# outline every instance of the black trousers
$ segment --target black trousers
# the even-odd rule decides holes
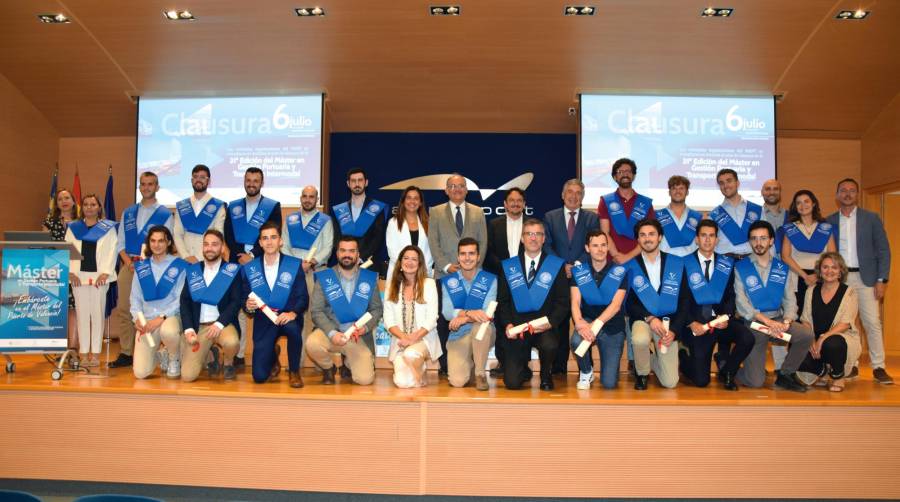
[[[679,362],[681,371],[698,387],[707,387],[710,382],[710,371],[712,356],[717,342],[719,347],[718,353],[724,362],[721,372],[736,374],[743,360],[749,355],[753,348],[755,340],[753,334],[745,324],[732,319],[727,328],[715,330],[699,336],[694,336],[690,329],[686,328],[679,339],[689,350],[690,354],[684,352],[680,353]]]
[[[504,383],[507,389],[520,389],[528,376],[526,370],[531,357],[531,348],[538,348],[541,369],[540,372],[542,380],[550,380],[552,367],[556,356],[558,345],[558,335],[552,329],[542,333],[531,335],[526,334],[523,338],[507,339],[503,363],[504,373]],[[504,331],[498,332],[497,337],[506,336]]]
[[[846,363],[848,347],[845,339],[841,336],[837,335],[833,335],[828,337],[823,344],[820,357],[819,359],[813,359],[811,354],[807,352],[806,357],[799,367],[799,371],[813,373],[821,377],[825,375],[826,371],[830,368],[829,377],[836,379],[844,377],[844,368]]]
[[[571,315],[567,315],[556,329],[557,335],[557,341],[558,347],[552,369],[555,372],[566,372],[570,354],[569,333],[571,319]]]

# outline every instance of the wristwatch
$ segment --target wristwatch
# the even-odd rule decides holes
[[[888,279],[884,278],[880,278],[876,280],[878,281],[876,282],[882,282],[880,283],[886,284],[888,283]]]

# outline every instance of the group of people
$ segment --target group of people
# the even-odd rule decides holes
[[[367,386],[375,380],[375,329],[382,320],[391,337],[389,356],[395,385],[406,388],[426,385],[427,362],[436,360],[451,386],[489,389],[489,376],[502,377],[506,388],[519,389],[532,379],[531,354],[536,347],[540,361],[540,389],[553,390],[555,374],[565,374],[571,350],[579,368],[578,389],[589,389],[594,379],[592,346],[599,351],[601,387],[616,388],[623,352],[627,352],[636,390],[647,390],[651,370],[663,387],[674,388],[680,380],[703,388],[710,383],[712,364],[724,390],[764,385],[768,346],[772,344],[777,387],[800,392],[817,383],[839,392],[857,372],[861,345],[855,322],[858,314],[865,329],[875,381],[893,383],[885,368],[879,307],[889,276],[890,250],[879,216],[858,207],[859,183],[847,178],[836,185],[840,210],[824,219],[817,197],[807,189],[796,192],[788,209],[781,208],[780,182],[769,179],[762,188],[764,207],[741,198],[737,172],[723,168],[715,177],[725,200],[706,215],[685,205],[691,181],[679,175],[669,178],[670,204],[655,211],[652,200],[631,188],[638,168],[631,159],[619,159],[610,169],[618,190],[602,197],[597,212],[581,210],[585,187],[579,179],[567,180],[562,189],[563,206],[538,219],[525,216],[526,192],[516,187],[505,191],[504,214],[487,223],[481,207],[468,203],[466,178],[456,173],[446,179],[447,202],[427,209],[422,189],[406,187],[392,216],[388,205],[365,194],[369,179],[361,168],[346,173],[350,199],[333,206],[330,215],[317,210],[317,187],[303,187],[300,210],[283,216],[279,202],[262,195],[264,172],[251,166],[244,174],[245,197],[226,203],[209,195],[210,169],[199,164],[190,173],[194,195],[177,203],[174,214],[157,202],[158,178],[148,171],[139,176],[140,202],[124,210],[119,224],[105,218],[97,196],[84,196],[80,215],[70,192],[59,190],[54,211],[44,222],[55,238],[71,241],[85,257],[69,266],[78,337],[69,337],[85,366],[98,366],[104,319],[104,301],[110,282],[118,281],[119,300],[110,322],[120,341],[120,353],[110,368],[132,367],[136,378],[148,378],[158,366],[166,376],[193,382],[203,371],[232,380],[243,365],[247,339],[253,337],[252,376],[257,384],[277,379],[281,372],[278,338],[287,337],[289,386],[302,388],[301,362],[304,352],[321,372],[324,385],[340,380]],[[384,300],[379,291],[380,256],[386,246],[388,258]],[[488,373],[487,360],[493,347],[499,364]]]

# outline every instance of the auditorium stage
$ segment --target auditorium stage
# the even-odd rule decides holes
[[[69,373],[59,382],[49,380],[50,365],[39,356],[16,356],[17,373],[0,376],[3,410],[0,421],[0,478],[50,479],[354,493],[563,497],[794,498],[899,498],[900,488],[895,471],[900,462],[900,386],[883,386],[873,382],[868,368],[839,395],[816,387],[804,395],[767,388],[727,392],[718,387],[661,389],[652,378],[650,391],[634,392],[631,379],[624,379],[617,390],[576,390],[576,373],[557,379],[555,392],[539,391],[536,377],[530,389],[509,391],[493,378],[489,392],[453,388],[430,371],[428,387],[412,390],[394,389],[389,370],[379,370],[374,386],[322,385],[314,370],[304,370],[305,389],[289,389],[286,373],[276,383],[256,385],[245,371],[233,382],[202,380],[189,384],[158,377],[136,382],[129,369],[103,370],[91,375]]]

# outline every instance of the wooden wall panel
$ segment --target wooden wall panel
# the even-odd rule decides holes
[[[900,93],[891,102],[882,112],[873,123],[862,139],[862,184],[866,188],[900,182]]]
[[[116,137],[68,137],[59,139],[59,156],[60,174],[64,186],[71,186],[77,162],[83,195],[94,191],[103,201],[108,174],[108,166],[112,165],[114,181],[116,207],[118,214],[113,219],[117,220],[123,209],[135,202],[136,176],[135,172],[136,150],[136,138],[132,136]]]
[[[788,206],[794,193],[801,189],[810,189],[817,195],[824,216],[834,212],[837,208],[835,198],[837,181],[850,176],[858,180],[861,176],[861,140],[788,138],[778,137],[777,142],[777,174],[783,185],[782,206]]]

